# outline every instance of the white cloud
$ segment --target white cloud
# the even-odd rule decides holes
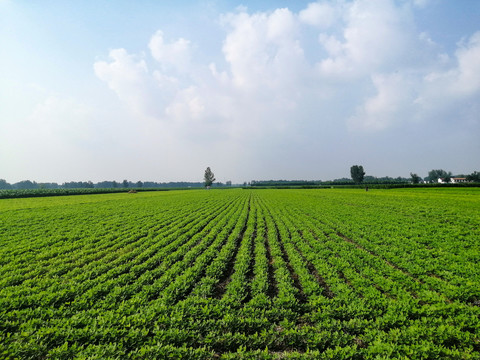
[[[478,93],[480,86],[480,33],[474,35],[452,55],[441,53],[427,33],[416,32],[411,6],[391,0],[357,0],[313,3],[297,14],[287,9],[279,9],[269,12],[248,13],[246,9],[223,15],[220,19],[226,33],[220,49],[224,61],[201,64],[192,54],[192,50],[201,51],[201,47],[184,38],[168,41],[161,29],[155,33],[148,44],[153,60],[142,54],[129,54],[123,49],[111,50],[109,62],[99,61],[94,66],[96,75],[107,84],[139,119],[148,119],[150,126],[162,134],[170,152],[183,153],[188,149],[196,149],[194,156],[201,157],[207,153],[206,147],[220,149],[237,149],[239,162],[254,158],[254,154],[263,154],[263,159],[275,159],[276,150],[289,148],[298,155],[325,152],[338,145],[334,139],[359,132],[385,134],[420,124],[425,128],[440,121],[449,122],[432,109],[446,107],[453,109],[466,98]],[[222,158],[221,150],[215,156]]]
[[[191,64],[191,48],[190,41],[180,37],[178,40],[168,43],[165,42],[163,31],[159,30],[152,36],[148,46],[154,59],[158,61],[167,70],[170,68],[176,69],[177,71],[184,72],[188,71]]]
[[[174,119],[180,120],[184,120],[188,119],[194,121],[195,121],[201,118],[205,110],[205,107],[202,100],[201,96],[198,92],[196,88],[192,86],[178,93],[176,99],[172,103],[167,106],[166,111],[166,115]]]
[[[260,89],[271,91],[275,94],[279,86],[283,87],[286,82],[302,73],[304,60],[303,50],[298,42],[296,20],[293,14],[287,9],[279,9],[271,13],[259,13],[251,15],[243,12],[229,15],[226,22],[231,29],[224,40],[223,53],[228,64],[233,84],[239,89],[256,92]]]
[[[465,123],[471,122],[474,110],[469,110],[477,107],[471,101],[480,100],[480,31],[470,37],[468,41],[460,43],[455,55],[455,61],[450,61],[448,56],[444,54],[439,54],[435,68],[440,70],[433,71],[420,65],[415,71],[408,75],[397,72],[385,75],[376,75],[372,76],[372,82],[376,90],[376,94],[365,101],[350,120],[350,124],[353,129],[362,129],[370,131],[383,130],[402,122],[409,124],[413,121],[441,121],[444,113],[454,118],[457,123],[463,119]],[[443,121],[452,121],[447,118]]]
[[[242,8],[221,17],[226,31],[222,49],[226,67],[220,71],[214,62],[208,65],[193,62],[190,40],[182,38],[168,42],[163,31],[159,30],[152,36],[148,46],[156,62],[150,65],[153,71],[149,71],[144,55],[130,55],[123,49],[112,50],[109,55],[112,61],[95,63],[95,72],[134,113],[162,120],[166,131],[175,132],[175,137],[200,132],[210,132],[242,141],[247,137],[260,138],[269,131],[284,133],[294,130],[299,121],[297,113],[329,112],[331,117],[307,121],[314,127],[320,121],[329,121],[341,124],[347,129],[380,131],[429,116],[427,111],[421,110],[430,106],[432,99],[448,102],[444,93],[432,89],[428,84],[440,85],[459,96],[472,93],[480,86],[479,69],[480,35],[476,34],[465,44],[461,45],[456,54],[458,67],[445,70],[450,62],[448,55],[435,53],[435,44],[426,33],[416,33],[410,7],[396,4],[393,0],[357,0],[350,2],[341,1],[312,3],[297,14],[285,9],[250,14]],[[316,35],[326,54],[315,62],[306,58],[303,24],[321,28]],[[432,66],[440,71],[426,74]],[[345,99],[345,86],[348,86],[349,99]]]
[[[99,61],[94,64],[94,69],[97,76],[102,80],[108,83],[111,89],[115,91],[120,95],[119,89],[126,87],[137,86],[137,84],[141,83],[148,71],[147,66],[145,61],[136,56],[129,55],[125,49],[120,48],[109,51],[109,56],[113,61],[109,64],[104,61]]]
[[[125,49],[114,49],[109,52],[109,57],[112,62],[100,61],[94,62],[94,71],[98,78],[107,83],[110,89],[114,91],[117,95],[129,108],[134,115],[157,116],[155,103],[156,97],[154,82],[148,70],[147,64],[141,55],[129,55]]]
[[[266,39],[275,43],[282,44],[286,42],[288,43],[291,42],[292,38],[296,38],[297,28],[296,20],[293,13],[289,10],[285,8],[276,10],[266,18],[267,32]]]
[[[340,14],[339,7],[327,2],[320,2],[316,3],[312,3],[308,4],[307,8],[299,12],[299,17],[302,22],[309,25],[316,26],[322,28],[327,28],[333,25],[337,21]]]
[[[408,8],[398,8],[392,0],[358,0],[344,5],[339,5],[343,11],[343,20],[345,24],[341,29],[342,35],[340,39],[330,34],[321,34],[319,40],[328,52],[329,57],[319,62],[319,68],[322,74],[330,76],[354,77],[367,76],[373,71],[378,72],[390,71],[406,62],[411,62],[412,54],[416,54],[418,46],[415,35],[412,31],[414,28]]]
[[[480,31],[473,34],[466,45],[462,44],[456,53],[458,61],[457,77],[454,86],[454,91],[455,91],[461,94],[472,94],[478,92],[480,89]]]
[[[328,35],[324,33],[321,33],[318,38],[319,41],[323,46],[329,55],[333,58],[337,58],[341,56],[344,50],[344,46],[336,37],[332,35]],[[325,63],[329,61],[332,62],[334,61],[332,59],[328,60],[329,59],[323,61],[325,62],[321,65],[327,64]]]
[[[420,105],[423,113],[433,116],[438,116],[439,113],[450,111],[457,108],[457,112],[463,113],[468,112],[471,107],[480,100],[480,31],[471,36],[466,43],[459,43],[459,47],[455,53],[455,58],[446,62],[442,60],[441,69],[427,72],[422,79],[421,90],[415,102]],[[459,115],[459,118],[466,117]]]
[[[355,115],[349,121],[350,125],[353,130],[362,129],[360,130],[374,131],[383,130],[389,127],[397,125],[401,121],[411,123],[412,119],[414,101],[416,97],[415,88],[410,79],[403,75],[398,73],[386,75],[373,75],[372,82],[375,87],[376,91],[375,95],[367,99]]]
[[[104,61],[97,61],[94,65],[94,70],[97,77],[108,84],[109,88],[113,90],[119,98],[136,117],[148,120],[161,120],[165,118],[165,107],[176,97],[176,93],[182,89],[181,81],[177,76],[176,72],[172,73],[161,69],[150,71],[144,54],[130,54],[124,49],[114,49],[109,52],[110,62]]]

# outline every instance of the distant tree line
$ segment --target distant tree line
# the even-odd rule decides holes
[[[338,185],[370,184],[374,185],[389,184],[404,184],[437,183],[439,178],[448,183],[453,178],[465,178],[467,182],[480,183],[480,172],[476,171],[467,175],[461,174],[453,176],[451,172],[440,169],[430,171],[425,179],[414,173],[410,173],[410,178],[400,177],[393,178],[388,176],[382,177],[378,177],[366,175],[362,166],[355,165],[350,168],[352,178],[340,178],[326,181],[318,180],[253,180],[249,182],[244,182],[242,186],[269,187],[276,187],[289,186],[300,187]],[[103,181],[95,183],[91,181],[67,182],[60,184],[52,182],[38,183],[34,181],[26,180],[11,184],[4,179],[0,179],[0,190],[22,190],[45,189],[93,189],[138,188],[201,188],[207,186],[207,182],[214,187],[232,187],[232,182],[228,180],[225,184],[221,182],[216,182],[212,172],[206,172],[203,182],[167,182],[139,181],[135,182],[124,180],[122,182],[112,181]]]
[[[317,181],[295,180],[263,180],[261,181],[253,180],[247,185],[254,186],[293,186],[314,185],[320,185],[318,184],[322,181]]]
[[[480,183],[480,172],[474,171],[473,173],[466,176],[467,181],[478,182]]]
[[[47,182],[49,183],[44,183],[26,180],[11,184],[4,179],[0,179],[0,190],[23,190],[46,189],[81,189],[85,188],[89,189],[112,188],[188,188],[201,188],[205,186],[204,182],[169,182],[139,181],[135,182],[124,180],[122,182],[112,181],[103,181],[94,183],[90,181],[82,182],[84,181],[74,182],[76,181],[62,183],[62,184]],[[226,183],[218,182],[211,184],[214,187],[219,187],[232,186],[232,181],[227,181]]]
[[[334,185],[353,185],[357,183],[351,178],[340,178],[338,179],[330,180],[326,181],[318,180],[313,181],[307,180],[253,180],[247,183],[244,183],[244,186],[269,187],[268,186],[278,187],[285,186],[311,186]],[[410,182],[408,178],[399,177],[395,178],[388,177],[384,177],[364,176],[362,183],[365,184],[401,184]]]
[[[55,183],[38,183],[34,181],[26,180],[11,184],[4,179],[0,179],[0,190],[19,190],[42,189],[59,189],[98,188],[186,188],[190,187],[195,188],[201,188],[204,184],[201,182],[159,182],[147,181],[143,182],[141,181],[133,182],[125,180],[123,182],[111,181],[103,181],[96,183],[90,181],[84,182],[66,182],[61,184]],[[219,182],[218,186],[223,186],[223,184]]]
[[[480,182],[480,172],[474,171],[473,173],[466,175],[464,174],[452,175],[452,172],[441,169],[434,169],[429,172],[427,177],[424,178],[425,182],[433,183],[438,182],[438,179],[441,179],[443,183],[448,183],[452,181],[452,178],[465,178],[469,182]]]
[[[458,175],[452,176],[451,172],[444,172],[436,170],[433,172],[429,172],[429,176],[423,178],[413,173],[411,173],[409,178],[399,176],[394,178],[389,176],[379,177],[362,174],[363,168],[353,170],[355,179],[345,177],[327,181],[317,180],[313,181],[307,180],[253,180],[249,182],[245,182],[242,186],[267,187],[302,187],[345,185],[356,185],[360,184],[369,185],[382,185],[409,184],[432,183],[437,183],[439,178],[443,178],[447,180],[453,178],[466,178],[467,182],[480,182],[480,172],[476,171],[469,175]],[[446,174],[449,176],[442,176]]]

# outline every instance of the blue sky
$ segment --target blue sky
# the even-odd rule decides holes
[[[87,1],[81,2],[0,0],[0,177],[10,182],[28,179],[38,181],[110,180],[201,181],[205,167],[210,166],[219,181],[241,182],[256,179],[330,179],[349,176],[350,165],[362,164],[369,176],[409,176],[410,171],[426,177],[428,170],[440,168],[457,173],[470,173],[480,168],[480,1],[413,0],[271,1]]]

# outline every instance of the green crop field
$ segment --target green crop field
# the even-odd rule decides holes
[[[480,359],[480,188],[459,189],[432,189],[360,190],[356,189],[260,190],[201,190],[88,195],[0,200],[0,359],[157,359],[172,358],[203,359],[275,359],[279,358],[340,359]]]

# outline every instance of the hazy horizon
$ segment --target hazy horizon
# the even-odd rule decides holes
[[[0,178],[12,184],[24,180],[51,182],[124,180],[166,182],[202,182],[205,168],[210,166],[218,181],[238,183],[254,180],[331,180],[350,176],[350,165],[361,165],[370,176],[408,177],[411,171],[425,178],[431,169],[443,169],[454,174],[470,174],[480,168],[480,2],[464,0],[452,2],[432,0],[244,1],[129,2],[125,1],[68,2],[53,0],[39,2],[0,0],[0,67]]]
[[[105,182],[116,182],[120,187],[124,180],[134,184],[138,182],[147,183],[153,182],[154,183],[204,183],[203,176],[202,179],[191,181],[183,180],[181,179],[165,181],[158,181],[150,179],[106,179],[94,181],[87,179],[78,179],[62,181],[57,181],[53,180],[49,181],[38,181],[34,179],[23,179],[15,182],[11,182],[6,179],[0,178],[0,180],[5,180],[8,184],[13,185],[25,181],[30,181],[39,184],[57,184],[60,186],[66,183],[81,183],[92,182],[93,184],[97,184]],[[254,178],[240,182],[236,182],[229,180],[222,181],[218,180],[214,181],[215,184],[221,183],[225,184],[226,182],[231,181],[233,185],[240,185],[254,181],[260,182],[265,181],[308,181],[315,181],[328,182],[338,180],[346,180],[344,179],[352,180],[349,169],[348,175],[335,178],[315,179],[302,179],[298,178],[286,179],[266,179]],[[378,179],[387,178],[387,177],[392,179],[401,178],[410,179],[410,174],[403,176],[394,176],[386,175],[378,176],[374,174],[365,173],[365,177],[373,177]],[[452,173],[452,176],[463,175],[471,175],[468,173],[463,173]],[[423,180],[428,178],[428,173],[424,176],[418,174]]]

